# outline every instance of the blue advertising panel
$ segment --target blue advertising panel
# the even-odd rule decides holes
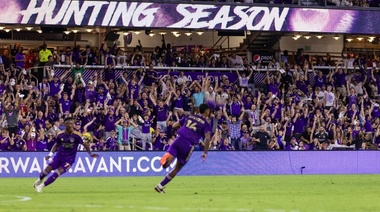
[[[210,152],[206,161],[201,161],[201,152],[195,152],[187,165],[179,174],[191,176],[200,175],[281,175],[306,174],[380,174],[379,151],[308,151],[258,152],[244,152],[234,151],[232,152]],[[100,156],[97,160],[89,157],[87,153],[79,153],[76,161],[70,170],[65,176],[87,177],[94,176],[163,176],[170,171],[173,165],[167,169],[162,169],[159,163],[160,158],[164,152],[99,152]],[[46,164],[44,157],[47,154],[43,152],[0,152],[0,177],[36,177]]]

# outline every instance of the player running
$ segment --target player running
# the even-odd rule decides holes
[[[82,137],[80,133],[74,130],[74,118],[66,118],[64,122],[66,127],[65,131],[58,134],[57,137],[57,141],[48,156],[44,157],[47,161],[53,156],[54,152],[57,152],[47,167],[41,172],[39,177],[35,183],[34,182],[34,187],[37,192],[42,192],[43,187],[47,186],[54,182],[59,176],[67,172],[75,161],[79,143],[81,145],[82,143],[86,150],[92,158],[96,158],[98,155],[91,152],[90,148],[89,143],[83,143]],[[55,169],[55,172],[42,184],[42,180]]]
[[[173,125],[174,129],[181,128],[177,131],[178,136],[170,147],[167,153],[161,158],[160,163],[164,169],[168,167],[176,157],[177,161],[175,168],[164,178],[162,182],[158,184],[155,188],[156,191],[160,193],[165,193],[164,186],[170,182],[177,174],[187,162],[189,160],[192,153],[195,145],[199,143],[200,138],[205,138],[205,145],[204,152],[202,155],[202,160],[205,161],[207,156],[208,151],[210,144],[210,138],[212,129],[208,119],[210,112],[209,106],[206,104],[201,104],[199,108],[201,114],[197,115],[190,115],[182,119],[178,122]]]

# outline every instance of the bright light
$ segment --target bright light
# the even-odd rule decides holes
[[[79,32],[79,30],[72,30],[73,33],[75,33]]]
[[[21,31],[21,28],[15,28],[16,31],[19,32]]]
[[[175,37],[177,37],[181,36],[181,34],[174,34]]]
[[[205,32],[199,31],[195,33],[199,34],[197,35],[201,35]]]
[[[369,40],[373,40],[377,37],[371,36],[367,38],[371,39]]]
[[[172,31],[171,33],[174,35],[180,33],[177,31]]]
[[[42,32],[42,30],[36,30],[37,32],[41,34]]]
[[[312,37],[307,35],[303,37],[308,40],[309,39]]]
[[[149,36],[152,37],[156,34],[154,33],[150,33]]]
[[[29,31],[33,29],[33,27],[27,27],[25,28]]]
[[[322,37],[324,36],[320,35],[315,36],[319,39],[324,38]]]
[[[297,39],[301,37],[301,36],[302,35],[298,34],[294,36],[297,38]]]
[[[135,31],[133,32],[137,35],[141,33],[140,31]]]
[[[89,33],[92,32],[92,29],[89,28],[85,30]]]
[[[350,42],[354,39],[350,38],[345,39],[349,42]]]
[[[130,33],[128,32],[123,32],[123,35],[128,35]]]
[[[337,40],[341,37],[339,35],[335,35],[333,38],[336,40]]]
[[[160,32],[159,34],[162,35],[166,35],[168,33],[164,32]]]
[[[361,41],[365,38],[362,37],[358,37],[357,40]]]
[[[6,27],[1,26],[0,29],[1,30],[2,30]]]
[[[6,31],[7,33],[11,31],[11,29],[4,29],[5,33]]]
[[[296,36],[293,36],[292,39],[297,40],[300,38]]]
[[[192,33],[190,32],[186,32],[188,33],[184,33],[188,36],[192,35]]]
[[[67,35],[71,33],[71,31],[65,31],[63,32]]]

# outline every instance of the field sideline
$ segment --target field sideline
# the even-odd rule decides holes
[[[93,212],[100,211],[104,212],[113,211],[171,211],[175,212],[184,211],[196,211],[215,212],[219,211],[232,212],[307,212],[311,211],[320,212],[328,212],[345,211],[362,212],[380,211],[380,175],[299,175],[295,176],[200,176],[196,177],[180,176],[176,178],[167,186],[165,194],[154,193],[153,187],[163,178],[155,177],[75,178],[61,177],[53,184],[45,188],[43,193],[36,193],[32,187],[35,178],[0,178],[0,211],[36,211],[40,212],[47,211],[64,211],[77,212],[88,211]]]

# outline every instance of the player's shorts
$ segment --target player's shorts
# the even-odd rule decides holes
[[[65,172],[67,172],[71,167],[74,162],[75,161],[70,161],[63,158],[58,155],[55,155],[52,160],[49,164],[52,168],[54,170],[55,170],[61,167],[64,171]],[[63,174],[62,172],[61,174]]]
[[[170,147],[168,151],[170,154],[177,158],[177,162],[183,165],[185,165],[188,161],[189,160],[194,149],[194,147],[191,143],[191,142],[184,138],[180,136],[178,136]]]

